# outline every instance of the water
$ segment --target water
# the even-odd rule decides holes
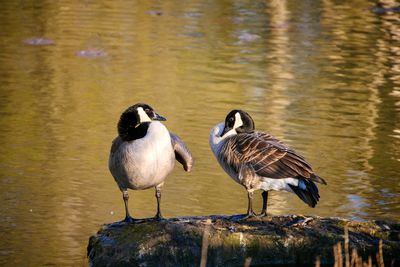
[[[111,140],[116,136],[116,124],[120,114],[126,107],[137,102],[146,102],[167,118],[166,125],[171,131],[179,134],[195,155],[196,165],[192,173],[186,174],[179,165],[167,180],[163,190],[162,210],[165,217],[196,215],[245,213],[247,205],[246,191],[230,179],[219,167],[208,146],[208,132],[233,108],[245,109],[253,116],[257,128],[279,137],[306,157],[318,174],[327,180],[329,186],[320,186],[321,200],[315,209],[309,208],[294,195],[280,192],[270,194],[269,214],[303,214],[346,217],[352,219],[400,219],[400,30],[399,13],[375,14],[369,10],[375,4],[371,1],[276,1],[98,1],[7,1],[2,3],[0,41],[0,227],[0,265],[86,265],[86,247],[88,239],[102,224],[120,220],[124,217],[122,197],[108,170],[107,163]],[[153,190],[130,192],[130,207],[134,217],[147,217],[155,215],[156,203]],[[261,197],[257,193],[256,208],[261,209]]]

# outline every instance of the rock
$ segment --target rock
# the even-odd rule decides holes
[[[344,241],[344,227],[348,227],[350,251],[355,248],[365,261],[369,255],[375,260],[375,256],[378,251],[379,240],[383,239],[383,257],[388,266],[399,266],[400,262],[400,223],[376,221],[359,222],[336,218],[308,217],[299,215],[258,218],[238,220],[238,216],[187,217],[164,220],[160,222],[149,219],[135,224],[115,223],[103,226],[96,235],[90,237],[88,247],[89,265],[94,266],[199,266],[201,259],[202,244],[209,245],[204,250],[207,257],[207,266],[243,266],[246,260],[251,258],[251,266],[272,264],[277,265],[314,265],[318,256],[322,264],[334,264],[333,246]]]

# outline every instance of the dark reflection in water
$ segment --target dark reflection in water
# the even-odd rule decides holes
[[[243,189],[226,176],[214,159],[207,143],[210,129],[233,108],[243,108],[253,115],[257,127],[278,137],[306,156],[318,173],[328,181],[328,187],[321,186],[321,201],[316,209],[310,209],[293,195],[282,193],[271,193],[270,214],[300,213],[363,219],[386,219],[399,220],[400,216],[400,114],[400,23],[398,14],[389,11],[378,15],[371,11],[375,2],[361,1],[275,1],[176,1],[160,2],[138,1],[86,1],[82,2],[28,1],[9,1],[2,4],[0,54],[0,141],[0,231],[4,233],[0,243],[0,265],[86,265],[85,252],[88,237],[102,224],[122,219],[124,215],[121,195],[106,166],[110,144],[116,133],[116,123],[120,114],[127,106],[140,101],[149,103],[169,119],[165,124],[184,139],[196,157],[197,165],[192,173],[186,174],[178,167],[166,182],[163,193],[163,210],[166,217],[195,215],[244,213],[246,208],[246,195]],[[131,213],[138,217],[152,216],[155,211],[154,190],[131,192]],[[53,45],[27,45],[26,40],[39,40],[52,40]],[[260,209],[261,197],[256,203]]]

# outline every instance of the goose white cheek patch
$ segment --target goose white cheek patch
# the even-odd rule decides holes
[[[243,122],[239,113],[237,112],[235,115],[235,123],[233,127],[233,129],[235,129],[242,126],[243,124]]]
[[[142,109],[144,108],[140,107],[137,109],[140,119],[140,123],[146,122],[150,122],[151,120],[144,110]]]

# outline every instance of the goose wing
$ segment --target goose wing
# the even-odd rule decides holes
[[[170,133],[171,141],[173,149],[174,149],[175,155],[176,160],[182,164],[185,171],[190,172],[193,166],[194,162],[193,156],[187,147],[181,139],[176,135],[172,133]]]
[[[112,155],[118,150],[122,143],[122,139],[119,137],[115,138],[112,142],[111,150],[110,151],[110,155]]]
[[[271,135],[260,132],[255,132],[251,133],[242,133],[232,137],[229,141],[232,152],[230,161],[240,169],[240,164],[246,163],[251,165],[257,175],[270,178],[286,178],[293,177],[310,179],[319,182],[326,183],[323,179],[315,175],[309,163],[300,155],[293,150],[289,148],[282,142]]]

